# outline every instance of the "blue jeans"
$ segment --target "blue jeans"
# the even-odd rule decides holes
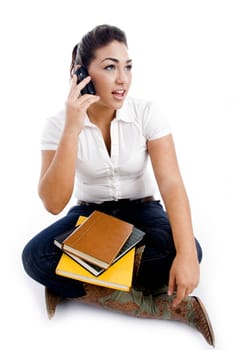
[[[23,250],[22,257],[24,268],[30,277],[49,288],[57,294],[66,297],[77,297],[85,295],[85,291],[82,282],[60,276],[55,274],[55,269],[62,254],[61,250],[54,245],[54,237],[74,227],[77,221],[79,216],[89,216],[95,209],[129,222],[146,233],[144,240],[141,244],[145,244],[145,248],[142,257],[138,275],[135,284],[145,290],[151,291],[168,283],[170,268],[176,253],[171,230],[167,215],[159,201],[155,200],[151,202],[141,203],[132,201],[122,202],[82,205],[76,205],[69,210],[66,216],[54,223],[31,239]],[[199,262],[202,260],[202,250],[197,240],[196,245]]]

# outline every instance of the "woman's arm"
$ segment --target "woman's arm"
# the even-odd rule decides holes
[[[41,171],[38,189],[39,195],[48,211],[54,214],[57,214],[62,211],[72,196],[74,184],[78,148],[77,147],[79,135],[83,128],[84,122],[84,118],[87,108],[93,103],[99,100],[100,97],[86,94],[81,97],[80,92],[86,84],[90,81],[90,77],[88,77],[78,84],[76,75],[74,75],[66,104],[66,117],[64,129],[57,149],[56,151],[42,151],[42,160]]]
[[[64,132],[58,147],[57,151],[42,151],[42,155],[41,172],[38,189],[40,198],[41,198],[46,209],[53,214],[57,214],[62,211],[71,198],[73,192],[77,154],[77,136],[75,133],[71,134]]]
[[[179,168],[172,136],[168,135],[159,139],[148,142],[148,149],[154,172],[166,210],[168,215],[172,230],[176,251],[176,256],[171,267],[169,280],[168,293],[171,294],[176,290],[176,297],[173,303],[174,306],[178,305],[186,296],[190,294],[197,285],[199,281],[199,265],[196,248],[192,225],[190,208],[188,199]]]

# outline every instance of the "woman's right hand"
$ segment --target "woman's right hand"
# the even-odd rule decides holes
[[[66,105],[66,119],[65,128],[73,132],[75,131],[78,135],[82,131],[84,123],[84,117],[87,110],[89,106],[99,100],[99,96],[87,94],[81,95],[81,90],[88,84],[91,79],[90,75],[84,79],[79,83],[77,85],[77,77],[75,73],[71,81],[71,85],[69,93],[67,98]]]

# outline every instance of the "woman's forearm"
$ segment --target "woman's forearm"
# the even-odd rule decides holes
[[[172,229],[173,237],[177,253],[181,254],[196,256],[196,250],[192,224],[191,213],[189,202],[183,183],[181,179],[178,181],[170,184],[169,188],[164,191],[162,189],[161,193],[166,209]]]
[[[71,198],[73,191],[75,176],[75,172],[77,157],[77,144],[78,140],[77,133],[70,131],[64,130],[63,134],[61,138],[60,142],[55,154],[54,153],[51,160],[49,154],[46,160],[46,155],[43,155],[45,164],[44,167],[42,165],[42,171],[39,183],[39,194],[47,210],[53,214],[57,214],[62,211]],[[45,169],[43,172],[43,168]]]
[[[173,139],[171,134],[160,139],[148,142],[148,148],[151,159],[154,172],[159,188],[162,197],[167,211],[172,229],[173,237],[177,252],[187,254],[191,253],[196,254],[195,244],[189,202],[180,172],[178,164]]]

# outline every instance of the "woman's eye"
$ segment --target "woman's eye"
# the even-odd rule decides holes
[[[109,65],[107,66],[103,69],[110,71],[114,70],[115,68],[115,66],[113,65]]]
[[[130,64],[126,66],[126,70],[131,71],[132,69],[132,64]]]

